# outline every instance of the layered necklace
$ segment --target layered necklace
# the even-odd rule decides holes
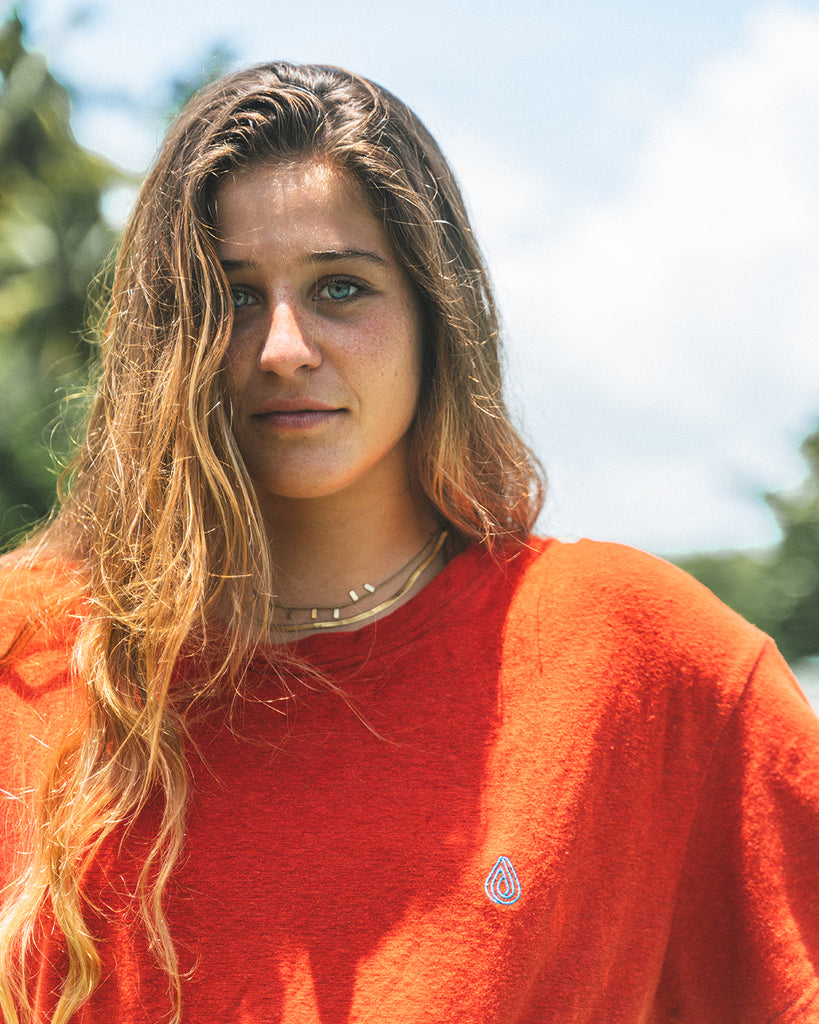
[[[348,590],[350,601],[336,606],[290,606],[274,603],[274,610],[292,619],[298,613],[309,614],[308,621],[276,623],[274,628],[281,633],[294,633],[311,630],[335,628],[363,622],[387,610],[404,597],[433,562],[441,550],[447,538],[447,530],[441,528],[432,535],[422,549],[388,578],[374,585],[365,581],[359,589]],[[341,614],[356,605],[363,598],[377,593],[406,574],[406,578],[392,595],[366,611],[350,614]]]

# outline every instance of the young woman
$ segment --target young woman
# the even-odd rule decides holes
[[[143,188],[123,242],[107,322],[98,395],[58,514],[3,565],[0,616],[2,967],[0,1006],[6,1022],[313,1024],[742,1024],[819,1019],[819,725],[771,643],[675,568],[618,546],[534,539],[530,534],[541,504],[540,472],[502,405],[497,325],[490,288],[454,179],[435,143],[410,111],[382,88],[338,69],[271,64],[235,74],[203,90],[180,116]]]

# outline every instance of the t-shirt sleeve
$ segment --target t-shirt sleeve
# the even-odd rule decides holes
[[[662,1021],[695,1021],[699,1024],[791,1024],[819,1021],[819,722],[772,642],[764,649],[720,737],[702,788],[686,854],[661,985]]]

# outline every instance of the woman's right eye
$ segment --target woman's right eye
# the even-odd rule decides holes
[[[231,292],[234,309],[240,309],[245,308],[253,303],[253,297],[250,292],[244,289],[236,287],[232,287]]]

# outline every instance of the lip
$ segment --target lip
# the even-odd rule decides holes
[[[305,431],[321,426],[337,415],[344,412],[343,408],[329,405],[319,401],[300,398],[277,398],[265,402],[252,415],[254,420],[278,431]]]
[[[318,412],[334,412],[341,411],[340,407],[331,405],[315,400],[303,398],[274,398],[260,405],[253,415],[258,416],[264,416],[272,414],[286,414]]]

